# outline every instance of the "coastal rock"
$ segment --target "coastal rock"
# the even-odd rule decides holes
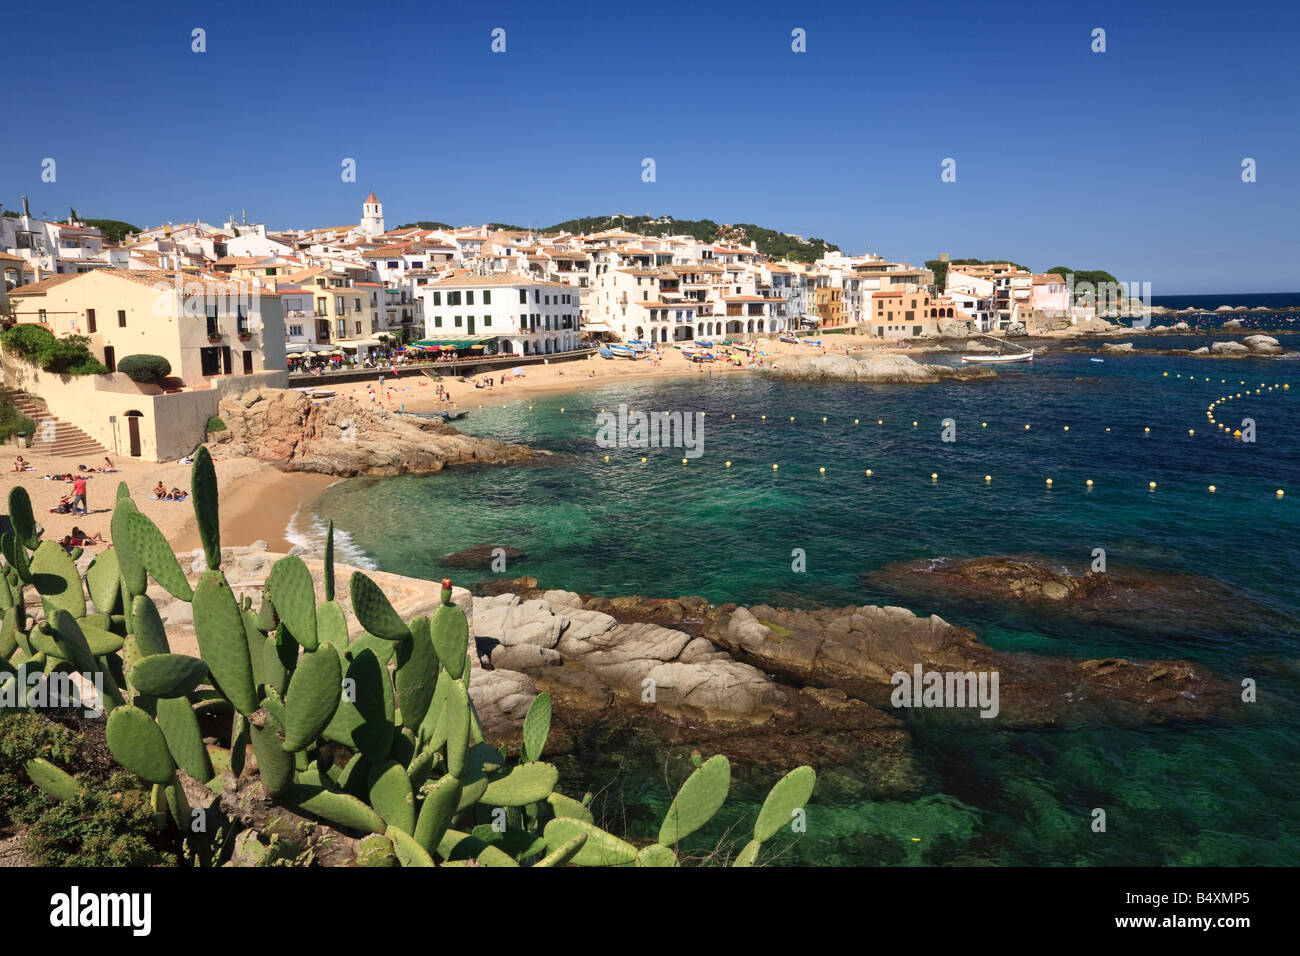
[[[223,445],[227,453],[267,462],[284,471],[304,471],[343,476],[437,472],[447,465],[516,463],[532,461],[538,453],[526,447],[466,436],[442,421],[392,412],[341,395],[319,404],[296,390],[254,389],[239,396],[221,399],[218,412],[228,429],[215,434],[213,441]]]
[[[1222,328],[1225,329],[1239,329],[1243,327],[1243,323],[1239,319],[1233,318],[1224,322]],[[1231,307],[1220,307],[1217,311],[1231,311]]]
[[[1250,351],[1247,346],[1239,342],[1220,342],[1212,343],[1210,347],[1211,354],[1218,355],[1236,354],[1243,355]]]
[[[1245,337],[1241,343],[1253,353],[1271,355],[1282,354],[1284,351],[1277,339],[1270,336],[1257,334]]]
[[[516,548],[498,545],[484,544],[440,557],[438,563],[456,568],[491,569],[493,562],[498,556],[498,550],[508,562],[526,557],[525,552]]]
[[[992,369],[981,367],[952,367],[940,365],[923,365],[904,355],[881,353],[868,353],[864,358],[857,359],[844,355],[798,355],[781,358],[777,366],[762,370],[763,374],[782,379],[805,381],[852,381],[889,384],[898,383],[924,384],[947,380],[968,381],[993,379],[997,375]]]
[[[1210,350],[1208,346],[1203,346],[1192,351],[1188,354],[1199,356],[1207,356],[1210,354]]]
[[[1135,350],[1132,342],[1127,343],[1106,343],[1101,346],[1101,351],[1113,354],[1131,353]]]
[[[964,347],[964,351],[972,353],[985,352],[994,352],[994,348],[981,341],[972,339],[967,341]]]
[[[1179,321],[1170,328],[1174,331],[1190,331],[1190,325],[1185,321]]]

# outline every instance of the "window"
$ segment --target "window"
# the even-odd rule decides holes
[[[914,321],[914,312],[911,310],[907,310],[905,314],[905,321]],[[915,303],[912,304],[915,305]]]
[[[474,305],[474,290],[468,290],[465,294],[465,305]]]
[[[483,290],[483,305],[491,305],[491,290]]]
[[[87,332],[93,334],[97,332],[96,322],[96,314],[94,309],[86,309],[87,325]]]
[[[537,304],[540,300],[540,294],[539,290],[535,289],[533,291],[533,302]]]
[[[449,291],[447,299],[447,304],[450,306],[458,306],[462,304],[461,299],[461,291]]]
[[[289,328],[289,334],[292,336],[303,336],[303,327],[300,325],[291,325]]]
[[[519,289],[519,300],[520,304],[527,304],[527,289]]]
[[[343,296],[335,296],[336,304],[335,310],[337,315],[345,314],[346,310],[345,305],[345,300]]]
[[[47,321],[46,309],[38,309],[38,320],[42,323],[46,323]]]
[[[220,336],[220,331],[218,323],[216,305],[206,306],[206,320],[207,334],[209,338],[216,338]]]
[[[360,298],[354,298],[354,308],[356,311],[360,311],[362,307]]]
[[[439,306],[442,304],[440,291],[433,291],[433,306]]]
[[[327,314],[327,297],[319,297],[317,300],[317,315],[323,316]]]
[[[221,351],[218,347],[206,347],[200,349],[201,367],[201,372],[202,376],[207,377],[214,376],[220,373]]]
[[[454,325],[457,327],[462,327],[462,318],[464,317],[458,315],[454,317]]]
[[[520,320],[520,328],[522,329],[526,328],[528,323],[528,319],[527,314],[520,314],[519,318]]]
[[[127,323],[126,314],[125,310],[118,310],[117,315],[119,327],[126,327]]]
[[[336,323],[336,332],[339,337],[344,337],[346,334],[346,324],[345,320],[339,319]]]
[[[443,324],[442,316],[434,316],[434,324],[435,328],[441,328]]]
[[[357,335],[361,334],[362,330],[362,322],[358,320],[354,322],[354,330]]]
[[[492,322],[492,317],[489,315],[485,315],[483,321],[484,327],[491,326]]]

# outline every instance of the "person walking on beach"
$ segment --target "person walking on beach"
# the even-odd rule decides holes
[[[78,476],[73,483],[73,491],[74,495],[73,506],[74,514],[78,505],[80,505],[83,514],[89,514],[86,494],[87,492],[86,481],[84,476]]]

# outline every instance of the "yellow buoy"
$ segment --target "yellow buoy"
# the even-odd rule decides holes
[[[533,406],[531,405],[527,407],[530,409],[528,410],[532,410],[533,408]]]
[[[779,465],[778,467],[777,463],[772,465],[772,470],[774,471],[778,470]]]
[[[605,462],[609,462],[611,457],[607,455],[603,457]]]
[[[870,477],[873,473],[872,469],[866,469],[865,474]]]
[[[986,428],[987,426],[987,422],[982,422],[981,425],[982,428]]]
[[[680,460],[682,464],[685,465],[689,462],[687,458],[684,458]]]
[[[1279,488],[1276,492],[1276,496],[1280,498],[1284,496],[1284,490]]]
[[[930,476],[932,480],[937,480],[938,476],[937,473],[931,473],[931,475]]]
[[[1053,481],[1051,478],[1047,478],[1046,481],[1046,485],[1050,487],[1053,483]]]
[[[1162,375],[1163,377],[1167,377],[1168,375],[1167,371],[1165,372],[1163,372]]]
[[[915,421],[912,423],[914,428],[917,427],[918,423]]]
[[[1156,482],[1152,481],[1151,483],[1150,481],[1148,486],[1150,490],[1154,490],[1157,487]]]
[[[1087,479],[1085,484],[1089,487],[1092,487],[1094,483],[1092,479]]]
[[[792,422],[796,420],[795,419],[794,416],[791,416],[789,420]]]
[[[1215,493],[1217,489],[1215,485],[1212,484],[1208,486],[1208,491],[1211,493]]]
[[[602,407],[600,411],[602,412],[600,413],[605,413],[606,409]]]
[[[1189,435],[1193,435],[1195,434],[1194,429],[1189,429],[1188,432]]]
[[[857,425],[859,424],[859,419],[854,419],[854,424]]]
[[[1065,426],[1063,426],[1063,430],[1068,432],[1069,430],[1069,426],[1067,425]]]
[[[731,467],[732,462],[729,460],[725,462],[725,467]]]
[[[877,424],[879,425],[883,425],[883,420],[879,418]]]
[[[1241,437],[1242,433],[1240,430],[1237,430],[1233,432],[1233,437],[1238,439]]]
[[[1024,426],[1025,430],[1030,430],[1030,426],[1031,425],[1027,424]]]
[[[1110,427],[1108,427],[1104,430],[1108,433],[1111,431]]]
[[[1144,433],[1148,433],[1150,432],[1150,428],[1148,427],[1144,427]]]
[[[824,474],[826,470],[824,466],[819,468],[819,473]]]
[[[822,420],[824,424],[825,423],[827,422],[827,418],[824,416],[823,416]]]
[[[735,415],[733,412],[730,417],[734,420],[736,416]]]
[[[766,416],[765,414],[761,416],[762,420],[766,420]]]
[[[985,475],[984,478],[987,484],[991,482],[991,475]]]
[[[563,414],[565,410],[562,406],[560,409],[561,414],[562,412]]]

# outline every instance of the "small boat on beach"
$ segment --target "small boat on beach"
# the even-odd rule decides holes
[[[636,358],[638,354],[636,350],[626,345],[609,345],[607,348],[613,357],[632,359]]]
[[[753,351],[753,346],[739,343],[727,343],[730,348],[749,354]]]
[[[798,344],[800,340],[796,336],[787,333],[779,336],[779,341],[788,344]]]
[[[649,351],[651,347],[650,343],[640,340],[631,340],[625,343],[628,347],[639,353],[644,353]]]
[[[696,339],[693,344],[698,348],[708,349],[712,349],[713,343],[709,340]]]
[[[598,351],[598,354],[605,359],[613,359],[615,356],[608,346],[601,346]]]

